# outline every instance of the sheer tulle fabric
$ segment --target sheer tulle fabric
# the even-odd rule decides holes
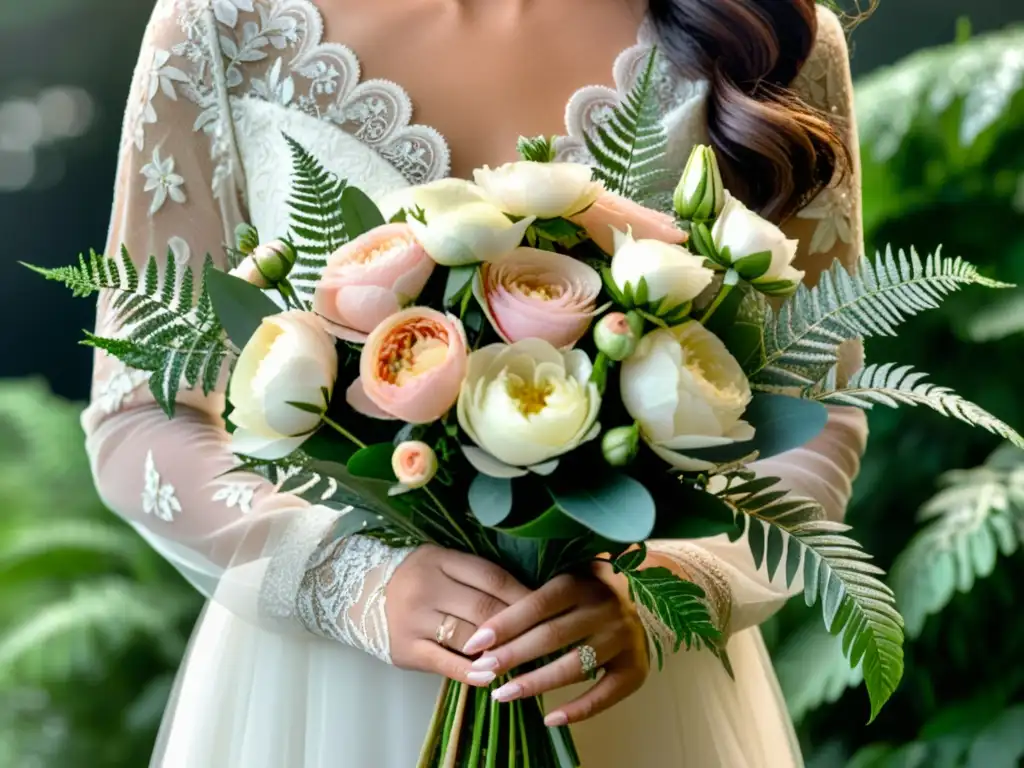
[[[323,631],[300,616],[311,564],[330,565],[330,557],[347,557],[345,547],[330,547],[341,512],[322,504],[313,506],[255,475],[224,474],[235,465],[221,417],[224,393],[181,392],[174,420],[168,420],[145,389],[145,377],[100,354],[96,361],[94,399],[83,420],[96,481],[103,498],[209,599],[178,678],[151,765],[169,768],[407,768],[414,765],[440,682],[438,678],[397,669],[344,642],[355,642],[386,659],[386,590],[379,589],[396,563],[378,557],[361,579],[343,617],[375,629],[367,639]],[[228,0],[159,0],[142,51],[126,118],[107,253],[125,245],[139,266],[150,253],[200,271],[207,252],[223,268],[222,252],[243,212],[271,238],[288,232],[283,203],[290,184],[290,158],[279,132],[294,135],[338,174],[375,195],[407,184],[410,157],[368,145],[301,103],[283,84],[291,65],[321,54],[346,59],[336,47],[320,46],[315,5],[308,0],[254,0],[254,5]],[[756,571],[744,543],[723,539],[652,543],[652,550],[723,597],[736,680],[732,681],[707,653],[679,653],[632,698],[575,730],[587,768],[640,765],[698,768],[789,768],[802,762],[757,625],[778,609],[795,590]],[[806,448],[763,462],[760,471],[782,477],[795,492],[821,500],[830,516],[841,519],[866,435],[862,414],[834,408],[824,434]],[[821,106],[849,116],[851,100],[842,32],[834,17],[823,13],[820,40],[806,92]],[[859,253],[857,232],[850,243],[838,238],[830,251],[802,257],[811,278],[838,258],[851,265]],[[423,173],[443,172],[442,151],[429,129],[404,125],[409,142],[418,135],[438,153]],[[793,234],[808,244],[816,233],[814,211],[794,223]],[[245,40],[264,55],[227,56],[224,40]],[[685,144],[691,116],[667,124],[675,144]],[[114,331],[106,296],[99,304],[97,327],[102,334]],[[856,199],[856,173],[846,191]],[[859,211],[847,212],[857,229]],[[255,28],[266,36],[244,38]],[[298,45],[306,58],[292,59]]]

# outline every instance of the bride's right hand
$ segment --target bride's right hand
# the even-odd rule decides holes
[[[479,557],[430,545],[423,545],[412,552],[396,570],[387,586],[386,613],[393,663],[400,668],[431,672],[456,680],[479,686],[487,685],[495,678],[493,673],[474,671],[468,658],[458,653],[481,624],[531,592],[502,568]],[[443,646],[437,641],[441,626],[445,640]]]

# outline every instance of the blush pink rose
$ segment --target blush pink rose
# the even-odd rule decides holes
[[[347,390],[346,399],[355,410],[373,418],[396,419],[415,424],[429,423],[440,419],[456,402],[467,368],[467,341],[461,322],[456,318],[429,308],[416,306],[408,308],[386,318],[370,334],[361,352],[360,375]]]
[[[438,468],[438,462],[436,454],[432,447],[421,441],[402,441],[395,449],[392,455],[392,468],[398,480],[405,488],[414,489],[422,487],[429,483],[436,473]]]
[[[381,322],[418,297],[431,275],[435,264],[415,239],[409,226],[403,222],[377,227],[344,245],[328,257],[326,266],[314,292],[313,309],[323,319],[328,330],[342,340],[360,342]]]
[[[613,229],[626,233],[631,227],[634,238],[639,240],[648,239],[656,240],[669,244],[684,244],[688,238],[687,233],[678,228],[674,218],[670,215],[647,208],[615,193],[604,192],[590,208],[572,218],[573,222],[584,228],[595,243],[608,254],[613,254],[615,250]]]
[[[570,256],[529,248],[519,248],[493,262],[481,265],[474,286],[474,292],[494,328],[506,342],[513,343],[530,338],[539,338],[560,349],[572,347],[587,332],[592,318],[598,311],[596,303],[602,287],[601,277],[593,268]]]

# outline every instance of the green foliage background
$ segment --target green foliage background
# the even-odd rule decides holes
[[[39,381],[0,381],[0,766],[126,768],[146,764],[164,702],[200,604],[199,598],[132,530],[105,511],[93,493],[78,420],[80,407],[54,398]],[[765,628],[811,767],[1012,768],[1024,755],[1024,620],[1013,610],[1024,571],[1019,545],[1024,536],[1024,492],[980,495],[971,488],[1024,488],[1021,455],[1002,450],[984,474],[949,476],[958,504],[943,496],[930,507],[949,535],[916,540],[913,561],[928,564],[896,590],[904,610],[932,602],[936,616],[918,609],[920,630],[907,643],[907,678],[887,708],[869,729],[864,689],[848,690],[855,678],[817,616],[795,602]],[[1024,27],[918,54],[859,83],[858,106],[864,169],[865,226],[869,251],[890,244],[965,256],[992,276],[1024,285]],[[936,492],[943,472],[981,465],[998,446],[998,438],[924,411],[876,409],[871,415],[872,439],[849,518],[860,541],[889,569],[925,524],[915,514]],[[987,291],[965,292],[909,324],[900,338],[870,341],[869,357],[910,362],[1020,429],[1024,424],[1024,406],[1014,369],[1024,357],[1024,290],[993,307]],[[1001,528],[995,527],[995,499],[1003,498]]]

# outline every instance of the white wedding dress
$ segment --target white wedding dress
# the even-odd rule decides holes
[[[168,420],[149,395],[145,376],[101,354],[97,359],[93,400],[84,418],[96,482],[108,506],[124,517],[210,599],[190,645],[161,730],[152,765],[164,768],[413,768],[435,701],[440,679],[390,666],[382,586],[397,563],[394,551],[359,537],[333,542],[331,533],[340,513],[302,500],[255,475],[224,474],[234,463],[220,416],[222,394],[181,393],[174,420]],[[151,252],[199,270],[207,253],[221,266],[236,224],[250,220],[265,238],[287,235],[291,160],[282,132],[290,134],[340,176],[374,196],[447,175],[449,154],[442,135],[412,122],[412,102],[394,82],[362,81],[356,56],[340,43],[322,40],[322,21],[312,0],[159,0],[145,39],[125,119],[108,254],[124,243],[138,264]],[[651,544],[708,589],[730,637],[735,682],[709,653],[681,652],[627,701],[573,730],[586,768],[649,766],[681,768],[790,768],[803,764],[758,628],[794,591],[756,571],[746,545],[721,539]],[[809,446],[761,463],[764,471],[783,477],[792,489],[820,500],[832,517],[842,517],[867,432],[862,414],[834,408],[825,432]],[[861,252],[857,168],[842,184],[821,194],[786,227],[803,241],[805,267],[812,278],[837,258],[852,266]],[[857,147],[845,39],[836,17],[822,10],[817,44],[794,88],[838,121],[852,149]],[[587,160],[581,136],[629,86],[652,45],[646,26],[637,45],[621,54],[607,86],[585,86],[568,103],[565,135],[557,144],[562,159]],[[681,167],[690,147],[705,136],[705,83],[688,81],[666,65],[658,71],[658,88],[674,157]],[[104,297],[99,308],[98,333],[116,331]]]

